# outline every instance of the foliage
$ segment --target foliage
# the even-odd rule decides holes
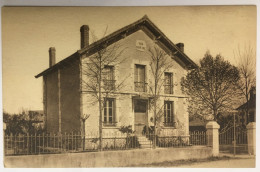
[[[240,78],[238,69],[227,61],[226,62],[220,54],[215,57],[211,56],[208,51],[200,61],[200,66],[188,72],[187,76],[182,79],[181,83],[183,92],[190,96],[189,103],[189,111],[190,115],[194,114],[203,116],[205,118],[212,118],[217,121],[219,120],[219,112],[229,111],[235,109],[234,105],[236,101],[237,92],[237,85]]]
[[[180,136],[175,137],[173,136],[161,136],[163,137],[157,136],[157,143],[159,147],[169,147],[180,146],[184,146],[188,145],[188,140],[184,138],[183,138]]]
[[[132,133],[133,133],[132,126],[133,125],[129,125],[127,126],[121,126],[119,129],[120,132],[129,134]]]
[[[40,133],[44,132],[44,128],[40,126],[34,124],[32,113],[29,113],[23,112],[19,114],[11,114],[4,112],[3,113],[3,120],[6,124],[6,128],[5,132],[7,135],[14,134],[12,135],[23,134],[29,134]]]
[[[240,81],[237,86],[240,91],[241,99],[244,100],[243,103],[246,103],[245,110],[244,108],[246,115],[246,124],[248,123],[249,119],[249,105],[250,95],[250,91],[252,88],[253,90],[256,85],[256,57],[255,52],[251,46],[249,45],[247,46],[245,46],[243,51],[241,50],[239,46],[238,46],[237,50],[234,51],[234,56],[237,61],[240,74]]]
[[[138,138],[136,136],[130,135],[135,132],[132,129],[132,125],[127,125],[129,126],[121,126],[119,129],[120,132],[125,133],[127,134],[126,141],[126,148],[135,148],[140,146],[139,141],[138,143]]]

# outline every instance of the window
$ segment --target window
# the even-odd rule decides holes
[[[165,73],[165,77],[164,80],[165,78],[164,85],[164,93],[167,94],[173,94],[173,80],[172,73]]]
[[[104,104],[104,119],[103,121],[104,125],[115,125],[115,103],[114,99],[108,98],[106,98]]]
[[[112,66],[105,66],[103,71],[104,75],[104,90],[114,90],[115,88],[114,72],[114,67]]]
[[[173,127],[174,125],[174,106],[173,108],[174,102],[170,101],[165,101],[164,106],[164,126]]]
[[[140,92],[146,92],[146,86],[147,84],[145,82],[145,66],[143,65],[135,65],[135,83],[134,81],[135,85],[135,91]]]

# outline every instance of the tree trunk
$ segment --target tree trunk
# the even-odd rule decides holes
[[[85,120],[83,120],[83,152],[85,149]]]
[[[246,105],[246,124],[250,123],[249,122],[249,99],[247,94],[246,99],[247,99],[246,102],[247,100]]]
[[[218,122],[218,120],[217,113],[218,113],[216,108],[214,107],[213,106],[213,111],[214,121]]]
[[[102,96],[101,89],[102,75],[101,66],[102,68],[101,64],[102,66],[101,62],[101,58],[100,57],[100,62],[99,66],[100,65],[99,73],[98,88],[99,86],[98,90],[99,88],[98,92],[99,110],[99,150],[102,151]]]
[[[154,130],[153,145],[154,150],[156,147],[156,139],[157,129],[156,131],[157,120],[156,115],[157,117],[157,100],[155,95],[154,102]]]

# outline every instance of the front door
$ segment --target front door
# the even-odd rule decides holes
[[[134,100],[134,107],[135,123],[135,133],[138,135],[142,135],[143,132],[145,127],[147,127],[147,100],[146,100],[136,99],[138,100]]]

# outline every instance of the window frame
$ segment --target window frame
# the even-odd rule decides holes
[[[115,90],[115,67],[112,65],[105,65],[104,68],[103,72],[105,72],[105,75],[103,79],[104,87],[105,90],[111,90],[109,91],[114,90]],[[107,75],[108,77],[107,73],[108,69],[107,71],[108,68],[110,73],[111,72],[112,77],[111,79],[107,79]]]
[[[116,99],[114,98],[105,98],[104,101],[103,116],[103,117],[102,121],[104,126],[116,126],[116,109],[115,111],[116,105]],[[111,102],[111,107],[110,106],[110,100]],[[112,112],[111,116],[110,113],[111,112]],[[110,120],[111,117],[111,122]],[[111,109],[111,111],[109,110]]]
[[[174,101],[164,101],[164,120],[163,124],[164,122],[164,127],[175,127],[175,123],[174,121],[175,117],[174,114],[175,116],[174,109]],[[168,110],[170,110],[170,113],[168,113]],[[170,107],[170,108],[167,107],[171,106]]]
[[[174,90],[173,87],[174,89],[173,82],[173,73],[169,72],[164,72],[164,94],[174,94]],[[168,75],[167,78],[169,75],[170,79],[169,77],[170,81],[170,84],[166,84],[166,78],[167,80],[166,75]],[[166,91],[166,87],[169,87],[169,92]]]
[[[135,86],[134,88],[136,92],[147,92],[147,88],[145,87],[147,87],[146,78],[146,65],[139,64],[135,64],[134,69],[134,86]],[[141,68],[142,67],[144,72],[143,75],[143,81],[140,80],[141,76],[140,74],[139,76],[139,70],[137,69]]]

